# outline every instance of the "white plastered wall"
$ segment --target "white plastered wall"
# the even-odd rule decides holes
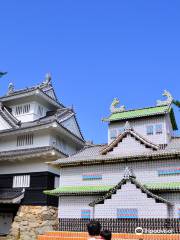
[[[93,201],[99,197],[97,196],[64,196],[59,198],[59,206],[58,217],[61,218],[81,218],[81,210],[85,210],[83,209],[90,210],[91,212],[91,218],[93,218],[93,208],[89,206],[89,203]]]
[[[124,185],[123,184],[121,189],[117,190],[116,194],[113,194],[111,199],[106,199],[103,204],[99,204],[95,205],[95,218],[117,218],[117,209],[120,208],[128,208],[137,209],[138,211],[138,218],[166,218],[168,217],[167,204],[161,203],[156,203],[154,198],[147,198],[147,197],[146,193],[142,193],[140,189],[136,188],[136,186],[129,182]]]
[[[180,182],[180,175],[174,175],[158,176],[158,170],[163,169],[176,168],[180,167],[180,159],[171,159],[169,160],[160,160],[132,162],[125,163],[121,163],[102,165],[81,166],[75,167],[61,168],[60,170],[61,180],[60,185],[67,186],[86,186],[109,185],[116,185],[123,177],[124,171],[127,166],[131,168],[136,176],[136,178],[139,182],[143,184],[147,183],[174,182]],[[81,178],[83,174],[88,174],[91,173],[95,173],[103,175],[101,180],[93,180],[85,181]]]
[[[142,119],[133,120],[129,119],[128,121],[135,131],[146,138],[150,140],[151,142],[159,144],[165,144],[168,142],[169,138],[167,138],[167,125],[171,124],[166,116],[158,116],[156,117],[150,117]],[[157,124],[162,124],[162,128],[163,132],[162,134],[158,134],[148,135],[146,133],[146,126],[151,125],[155,126]],[[109,125],[108,132],[108,143],[109,143],[113,140],[111,139],[110,138],[110,130],[114,129],[123,128],[124,128],[126,121],[123,121],[119,122],[114,122]]]
[[[0,130],[3,130],[11,128],[11,127],[0,115]]]
[[[172,214],[171,212],[172,216],[172,217],[176,218],[180,218],[179,214],[180,204],[180,193],[176,192],[172,192],[170,193],[164,193],[158,194],[161,196],[171,202],[174,205],[171,208]]]
[[[150,148],[146,148],[144,144],[142,144],[129,134],[124,138],[123,137],[122,142],[119,142],[117,146],[113,148],[113,150],[107,153],[107,155],[118,154],[124,154],[122,155],[129,154],[139,154],[143,152],[148,153],[148,152],[152,152],[154,151]]]
[[[0,165],[1,165],[0,170],[0,174],[13,174],[35,172],[39,172],[48,171],[53,173],[59,175],[59,169],[56,167],[54,167],[51,165],[46,164],[46,162],[49,160],[40,160],[37,158],[38,159],[20,161],[18,162],[1,162]]]
[[[76,135],[81,138],[82,138],[78,127],[77,124],[77,123],[74,116],[73,116],[67,120],[63,122],[62,121],[62,125],[68,129]]]

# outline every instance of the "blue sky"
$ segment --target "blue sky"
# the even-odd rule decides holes
[[[102,117],[108,116],[110,103],[114,97],[119,97],[121,102],[128,109],[155,105],[156,99],[161,99],[161,94],[164,89],[168,89],[176,99],[180,99],[180,13],[180,1],[172,0],[85,0],[33,0],[29,1],[19,0],[15,1],[7,0],[1,0],[0,27],[0,70],[8,71],[8,75],[0,80],[0,94],[5,94],[9,82],[13,82],[17,89],[33,85],[42,81],[46,72],[52,72],[53,83],[60,101],[69,106],[73,105],[76,111],[82,131],[86,139],[99,143],[107,142],[107,124],[101,122]],[[178,124],[180,119],[180,113],[176,110]]]

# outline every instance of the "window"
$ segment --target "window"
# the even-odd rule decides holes
[[[55,175],[54,182],[54,188],[55,188],[59,187],[59,180],[60,178],[56,176]]]
[[[153,135],[153,125],[150,125],[146,127],[146,131],[147,135]]]
[[[38,115],[43,116],[43,107],[40,105],[38,105]]]
[[[101,174],[91,173],[90,174],[86,174],[82,175],[82,180],[101,180],[102,179],[102,175]]]
[[[14,176],[13,179],[13,188],[28,187],[30,187],[30,175],[21,175],[19,176]]]
[[[24,114],[30,112],[30,104],[24,104],[26,105],[22,105],[16,106],[15,114],[18,115]]]
[[[162,124],[157,124],[155,127],[156,134],[162,134]]]
[[[121,209],[117,209],[117,218],[138,218],[138,210],[133,208],[119,208]]]
[[[116,138],[117,135],[116,130],[117,129],[113,129],[111,130],[110,131],[110,139],[112,139],[112,140]]]
[[[90,210],[88,209],[82,209],[81,212],[81,218],[86,219],[90,219]]]
[[[22,135],[17,137],[17,146],[34,145],[33,144],[33,134],[25,134],[27,135]]]
[[[158,174],[159,176],[168,175],[175,175],[180,174],[180,168],[176,168],[174,169],[164,169],[158,170]]]

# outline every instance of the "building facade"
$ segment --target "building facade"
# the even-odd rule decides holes
[[[124,106],[117,107],[119,101],[115,98],[110,108],[111,113],[109,117],[103,120],[108,122],[108,143],[103,145],[87,145],[76,154],[65,159],[60,159],[50,164],[59,167],[61,176],[60,187],[50,191],[45,191],[46,194],[59,197],[59,219],[68,219],[77,218],[81,219],[98,218],[115,218],[119,219],[126,218],[180,218],[180,137],[174,137],[174,131],[177,130],[177,126],[172,106],[172,97],[170,93],[165,90],[164,95],[168,98],[162,102],[160,99],[154,107],[140,109],[126,110]]]
[[[47,229],[52,229],[57,222],[57,213],[58,199],[43,194],[44,189],[51,189],[59,185],[59,171],[57,167],[52,165],[48,165],[47,163],[73,154],[81,149],[84,145],[84,140],[77,121],[74,111],[60,103],[57,98],[51,82],[51,76],[47,74],[45,80],[40,84],[31,88],[19,90],[15,90],[13,84],[10,84],[6,95],[0,98],[0,235],[7,235],[10,231],[10,239],[15,238],[19,234],[21,235],[20,239],[36,239],[36,235]]]

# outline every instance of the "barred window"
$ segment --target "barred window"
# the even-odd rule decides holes
[[[26,187],[30,187],[30,175],[21,175],[19,176],[14,176],[13,179],[13,188]]]
[[[30,104],[24,104],[26,105],[22,105],[16,106],[15,114],[18,115],[24,114],[30,112]]]
[[[17,146],[34,145],[33,144],[34,137],[33,134],[28,134],[24,135],[21,135],[17,137]]]
[[[39,105],[38,106],[38,115],[43,116],[43,106]]]

